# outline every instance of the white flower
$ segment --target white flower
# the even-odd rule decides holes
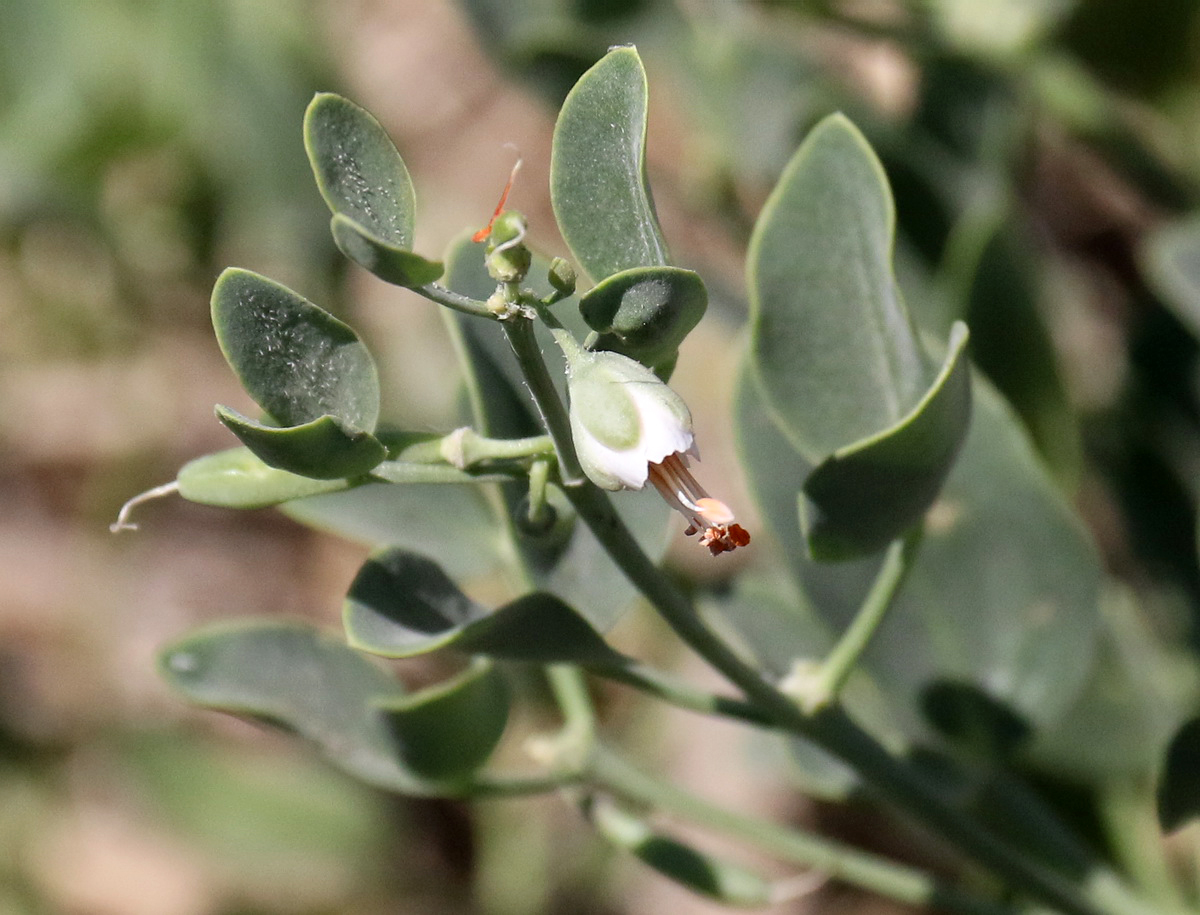
[[[572,435],[581,466],[591,481],[605,490],[643,489],[649,479],[671,507],[682,513],[689,520],[688,535],[703,531],[701,542],[715,555],[748,544],[750,537],[736,522],[730,507],[708,495],[688,469],[688,456],[697,457],[690,412],[683,400],[648,368],[625,356],[610,352],[589,352],[578,349],[567,353]]]

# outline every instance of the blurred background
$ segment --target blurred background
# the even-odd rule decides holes
[[[311,532],[273,512],[226,513],[170,499],[143,507],[138,532],[113,537],[107,526],[130,495],[171,479],[186,460],[234,443],[211,413],[214,402],[249,407],[213,340],[207,307],[212,281],[225,265],[244,266],[277,279],[354,323],[380,359],[387,419],[412,429],[454,427],[454,363],[433,307],[350,266],[335,251],[301,143],[301,116],[315,90],[339,91],[376,113],[395,139],[418,186],[418,252],[430,257],[488,218],[519,148],[525,164],[510,204],[529,215],[537,246],[558,254],[546,184],[553,115],[569,85],[612,44],[637,43],[652,85],[649,172],[675,262],[701,271],[713,295],[712,315],[685,345],[675,383],[696,410],[706,479],[726,478],[739,501],[726,415],[743,313],[742,256],[758,208],[809,125],[833,109],[848,111],[885,159],[899,207],[898,267],[910,306],[932,332],[965,314],[978,363],[1010,398],[1056,477],[1091,525],[1110,568],[1137,589],[1162,637],[1196,647],[1200,581],[1195,534],[1200,462],[1197,356],[1200,317],[1200,12],[1193,0],[445,0],[4,0],[0,5],[0,829],[0,915],[272,915],[276,913],[585,913],[718,912],[605,853],[556,799],[477,805],[392,799],[345,779],[296,744],[250,725],[188,710],[156,680],[155,650],[200,622],[270,612],[338,625],[341,598],[365,548]],[[733,805],[806,820],[851,838],[911,848],[912,836],[796,799],[776,766],[727,728],[648,711],[618,692],[605,697],[609,722],[678,780]],[[823,890],[778,912],[898,912],[842,890]],[[615,636],[663,659],[675,652],[651,620],[633,614]],[[739,566],[698,563],[695,551],[673,551],[676,570],[708,589]]]

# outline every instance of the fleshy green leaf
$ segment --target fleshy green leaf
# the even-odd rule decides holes
[[[1147,238],[1141,254],[1147,274],[1155,289],[1181,322],[1186,325],[1194,336],[1200,339],[1200,214],[1193,214],[1187,218],[1158,229]]]
[[[619,664],[621,656],[610,648],[583,617],[559,599],[544,593],[529,594],[492,612],[468,598],[434,561],[400,549],[388,549],[371,556],[353,581],[342,613],[349,642],[359,649],[387,657],[406,657],[430,652],[444,647],[506,659],[544,663]]]
[[[338,248],[348,257],[384,281],[407,288],[419,287],[438,280],[445,270],[441,263],[430,261],[410,251],[385,242],[343,214],[337,213],[331,218],[331,231]]]
[[[924,689],[938,680],[970,684],[1041,729],[1057,719],[1079,694],[1093,664],[1101,572],[1094,548],[1033,452],[1023,428],[983,378],[973,378],[974,416],[960,455],[926,521],[926,533],[914,566],[864,658],[864,668],[891,704],[889,725],[913,737],[928,733],[925,724],[913,715]],[[795,507],[797,494],[810,469],[805,459],[792,448],[762,402],[756,384],[744,374],[736,398],[737,440],[754,498],[816,614],[834,635],[844,630],[869,589],[879,563],[874,559],[827,565],[809,560]],[[786,626],[769,628],[771,643],[758,648],[769,656],[813,657],[800,626],[789,643]]]
[[[648,92],[646,76],[636,48],[615,48],[582,76],[563,103],[555,128],[551,164],[551,198],[561,233],[578,264],[595,281],[629,268],[667,265],[667,249],[660,232],[645,172],[645,145]]]
[[[460,780],[482,766],[494,750],[503,734],[509,715],[509,692],[503,676],[490,662],[480,659],[458,677],[403,697],[388,699],[375,704],[401,760],[412,771],[422,777],[438,781]]]
[[[180,494],[189,501],[227,508],[254,509],[274,506],[311,496],[337,492],[370,483],[386,482],[431,489],[427,484],[475,484],[508,480],[510,475],[499,473],[472,473],[445,465],[388,460],[376,465],[368,476],[353,480],[342,479],[318,480],[268,466],[247,448],[239,447],[196,458],[184,466],[177,475]],[[380,496],[382,489],[376,485],[369,498],[389,502],[388,498]],[[459,500],[447,491],[445,499],[457,505]],[[478,496],[468,496],[467,501],[477,500]],[[389,510],[397,506],[389,503]]]
[[[620,352],[647,365],[655,366],[671,358],[687,335],[701,319],[707,307],[707,290],[698,274],[681,268],[660,266],[629,269],[604,279],[581,297],[579,305],[583,318],[592,329],[600,334],[597,348]]]
[[[923,399],[900,423],[872,438],[838,450],[808,475],[800,502],[801,523],[807,537],[810,554],[818,560],[839,559],[874,553],[920,520],[939,493],[967,432],[971,410],[970,365],[964,354],[968,336],[965,325],[957,323],[951,333],[950,348],[941,372]]]
[[[230,449],[194,459],[182,467],[176,476],[180,494],[190,501],[220,507],[250,509],[267,507],[307,496],[341,490],[353,484],[346,480],[317,480],[267,466],[246,447]]]
[[[589,817],[601,835],[618,847],[628,850],[644,863],[669,879],[698,894],[730,906],[761,907],[772,901],[772,886],[763,877],[738,865],[698,850],[671,837],[657,832],[644,820],[604,800],[597,800],[589,809]]]
[[[250,271],[227,268],[217,280],[212,295],[212,317],[220,347],[250,396],[281,426],[299,426],[329,415],[339,419],[347,429],[373,431],[379,415],[380,389],[372,357],[351,328],[286,287]]]
[[[384,460],[388,452],[382,443],[368,432],[347,429],[336,417],[326,415],[305,424],[281,428],[257,423],[228,408],[218,405],[216,411],[218,417],[243,443],[253,453],[269,466],[304,476],[325,480],[357,476],[367,472]]]
[[[415,197],[411,179],[403,160],[382,126],[370,113],[346,99],[332,93],[318,93],[307,108],[304,123],[305,145],[319,190],[332,213],[341,215],[387,246],[405,251],[412,250],[415,216]]]
[[[261,621],[210,628],[190,635],[162,652],[160,670],[170,684],[192,702],[214,709],[264,719],[315,742],[339,767],[373,784],[407,793],[430,794],[435,787],[407,770],[397,760],[393,742],[376,703],[405,695],[398,681],[341,642],[306,625]]]
[[[752,362],[770,408],[789,440],[810,462],[817,463],[840,448],[871,437],[901,421],[923,397],[933,377],[893,277],[891,260],[895,219],[891,196],[880,164],[864,138],[844,116],[833,115],[818,123],[797,151],[763,209],[752,236],[747,267],[751,310]]]

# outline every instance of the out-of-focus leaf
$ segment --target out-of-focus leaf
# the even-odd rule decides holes
[[[434,561],[395,548],[373,555],[362,568],[351,586],[344,608],[344,621],[349,643],[365,651],[389,657],[406,657],[449,647],[465,652],[516,660],[545,663],[566,662],[583,664],[618,663],[622,657],[610,648],[582,616],[553,595],[535,592],[491,612],[463,594]]]
[[[337,213],[331,218],[331,231],[338,248],[347,256],[384,281],[407,288],[419,287],[438,280],[445,270],[441,263],[428,260],[408,250],[394,246],[378,238],[343,214]]]
[[[751,241],[747,269],[752,335],[752,363],[772,413],[795,448],[814,464],[842,447],[875,435],[899,422],[923,397],[933,376],[894,280],[891,260],[895,217],[890,193],[880,164],[864,138],[844,116],[834,114],[815,126],[796,153],[759,216]]]
[[[1167,749],[1166,757],[1158,788],[1158,813],[1160,823],[1164,831],[1173,831],[1200,815],[1200,718],[1192,718],[1177,730]]]
[[[168,682],[188,699],[202,706],[267,721],[315,742],[336,765],[374,785],[411,794],[436,794],[435,786],[404,768],[397,758],[392,739],[376,704],[405,695],[398,681],[335,638],[323,634],[309,626],[261,620],[217,627],[191,634],[163,652],[159,668]]]
[[[1141,254],[1146,272],[1156,291],[1176,316],[1196,337],[1200,339],[1200,214],[1194,214],[1189,217],[1160,227],[1146,238]]]
[[[352,477],[368,472],[386,457],[387,451],[383,444],[368,432],[346,428],[338,418],[327,415],[303,424],[282,428],[255,422],[226,407],[217,406],[217,416],[243,443],[248,449],[269,466],[307,477],[325,480]]]
[[[1099,561],[1081,526],[1046,475],[1016,419],[984,380],[974,379],[975,415],[960,455],[926,521],[926,532],[917,560],[863,661],[867,671],[893,703],[889,724],[912,738],[928,731],[914,715],[922,690],[938,680],[971,684],[1041,729],[1057,719],[1077,696],[1093,665],[1100,575]],[[771,421],[752,382],[743,378],[738,390],[736,413],[740,450],[755,499],[820,620],[835,634],[843,630],[856,612],[876,573],[878,562],[862,561],[833,565],[808,561],[796,516],[788,511],[809,468]],[[812,655],[799,643],[792,648],[800,658]]]
[[[615,845],[629,851],[660,874],[698,894],[730,906],[759,907],[767,905],[772,899],[771,884],[761,876],[743,867],[698,850],[671,837],[657,832],[644,820],[618,807],[606,800],[595,800],[589,808],[588,814],[599,833]]]
[[[631,47],[615,48],[582,76],[563,103],[555,128],[551,164],[551,198],[561,234],[583,271],[596,281],[628,268],[667,265],[668,258],[645,173],[645,143],[648,91],[645,73],[636,49]]]
[[[1078,429],[1057,365],[1058,357],[1038,308],[1038,268],[1007,207],[984,207],[982,212],[969,214],[953,231],[942,266],[942,277],[958,305],[958,315],[970,325],[972,362],[987,375],[1020,415],[1043,457],[1060,479],[1073,480],[1077,476],[1081,459]]]
[[[451,575],[459,579],[490,574],[500,567],[502,552],[501,537],[486,495],[476,486],[410,483],[405,485],[370,484],[343,491],[317,495],[288,502],[282,509],[286,514],[307,525],[376,547],[393,545],[435,556]]]
[[[403,160],[382,126],[371,114],[352,102],[333,93],[318,93],[308,106],[304,121],[305,145],[318,187],[331,212],[344,217],[387,246],[406,251],[412,248],[415,217],[415,197],[411,179]]]
[[[842,559],[877,552],[918,522],[937,496],[966,435],[971,413],[970,365],[964,353],[968,337],[965,324],[957,323],[952,330],[949,350],[942,369],[923,399],[898,424],[871,438],[840,449],[814,469],[804,483],[800,512],[810,554],[817,559]]]
[[[1182,724],[1193,715],[1200,692],[1200,683],[1192,656],[1182,651],[1169,649],[1152,633],[1130,594],[1115,588],[1105,593],[1101,602],[1102,623],[1096,660],[1082,691],[1038,734],[1027,755],[1031,763],[1059,776],[1093,784],[1125,780],[1145,780],[1160,770],[1167,746]]]
[[[413,773],[435,781],[457,781],[467,776],[485,763],[501,739],[509,715],[509,692],[503,676],[489,661],[479,660],[454,679],[405,696],[376,703],[376,709],[383,718],[401,760]]]
[[[707,307],[707,291],[699,275],[692,271],[674,267],[644,267],[626,270],[604,279],[581,297],[579,305],[583,318],[592,329],[600,334],[596,348],[619,352],[650,366],[657,366],[675,355],[680,344],[701,319]]]
[[[338,418],[348,429],[373,431],[378,420],[380,401],[379,381],[372,358],[353,330],[342,322],[285,287],[250,271],[230,268],[221,273],[212,292],[212,320],[221,349],[250,396],[281,426],[298,426],[328,415]]]

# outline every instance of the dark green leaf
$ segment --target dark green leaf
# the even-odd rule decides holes
[[[747,269],[752,323],[752,362],[770,409],[792,444],[814,464],[846,445],[867,439],[900,422],[925,395],[933,376],[899,293],[891,270],[895,210],[881,166],[864,138],[846,118],[837,114],[822,121],[811,132],[789,164],[758,219],[751,242]]]
[[[285,287],[247,270],[226,269],[216,281],[212,296],[212,317],[220,347],[250,396],[281,426],[298,426],[328,415],[338,418],[347,429],[373,431],[378,420],[380,395],[377,373],[370,354],[350,327]]]
[[[1158,786],[1158,808],[1159,820],[1164,831],[1174,831],[1200,814],[1200,718],[1193,718],[1186,722],[1175,734],[1168,748],[1163,772]]]
[[[464,595],[435,562],[402,550],[390,549],[373,555],[360,571],[350,589],[344,609],[344,621],[349,642],[362,650],[388,657],[404,657],[426,653],[444,647],[506,659],[544,663],[563,662],[586,664],[619,663],[622,657],[611,649],[580,614],[551,594],[532,593],[491,612]]]
[[[347,645],[306,625],[261,620],[211,628],[189,635],[163,652],[159,668],[169,683],[192,702],[214,709],[265,720],[294,732],[316,743],[338,766],[373,784],[407,793],[428,794],[434,787],[398,764],[392,740],[376,707],[377,702],[405,695],[397,681]]]
[[[594,281],[629,268],[668,264],[667,250],[660,231],[645,173],[645,144],[648,91],[644,69],[636,50],[631,47],[615,48],[580,78],[563,103],[555,129],[551,165],[551,197],[560,232],[578,263]]]
[[[318,187],[331,212],[342,215],[388,246],[402,250],[412,250],[415,215],[415,196],[408,170],[385,130],[370,113],[346,99],[330,93],[318,93],[307,108],[304,123],[305,145]]]
[[[771,885],[764,878],[740,866],[700,851],[673,838],[657,832],[642,819],[604,800],[597,800],[589,808],[589,817],[602,835],[615,845],[631,852],[644,863],[664,876],[698,894],[716,900],[724,905],[754,907],[767,905],[772,899]]]
[[[820,560],[841,559],[874,553],[920,521],[939,493],[967,432],[971,410],[970,365],[964,353],[968,337],[965,325],[958,323],[952,328],[950,348],[942,369],[924,398],[898,424],[872,438],[839,450],[813,470],[803,486],[804,497],[800,501],[801,523],[807,537],[810,554]]]
[[[437,781],[460,780],[482,766],[494,750],[503,734],[509,715],[509,693],[504,678],[490,662],[480,660],[454,679],[403,697],[385,700],[376,704],[400,758],[410,770],[422,777]]]
[[[681,268],[660,266],[628,269],[604,279],[581,297],[579,305],[583,318],[592,329],[600,334],[597,348],[618,351],[647,365],[655,366],[671,358],[687,335],[701,319],[707,307],[707,292],[703,282],[695,272]]]
[[[331,231],[338,248],[348,257],[384,281],[407,288],[419,287],[435,281],[442,276],[444,269],[441,263],[429,261],[413,252],[388,243],[377,237],[345,215],[337,213],[331,218]]]
[[[386,448],[370,433],[346,428],[339,419],[326,415],[305,424],[281,428],[257,423],[228,408],[218,405],[216,415],[243,443],[248,449],[269,466],[303,476],[325,480],[358,476],[371,470],[387,456]]]

